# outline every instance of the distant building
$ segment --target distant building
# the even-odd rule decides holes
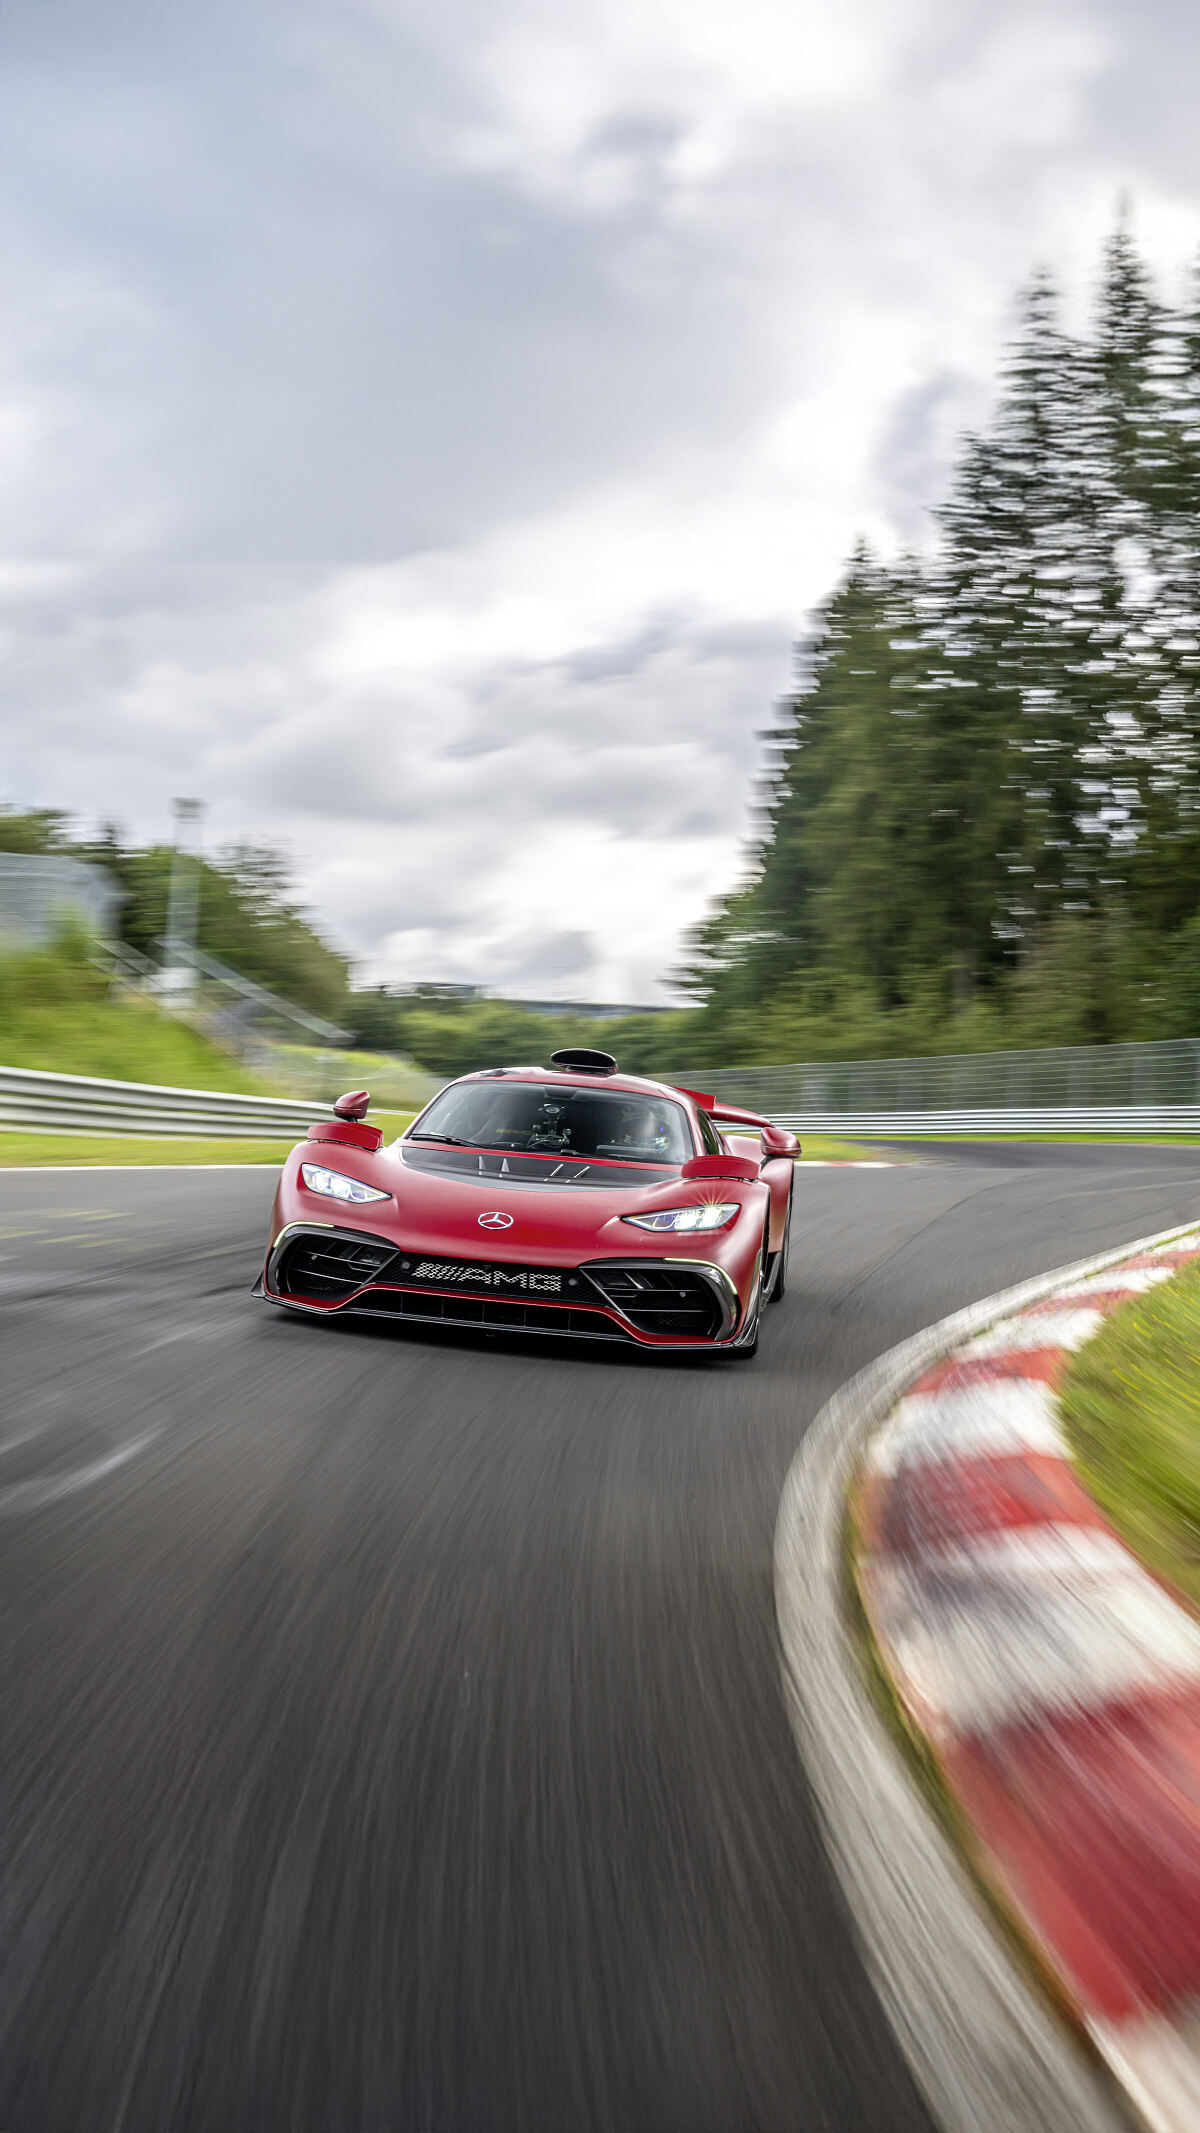
[[[104,940],[115,936],[117,912],[124,897],[111,876],[100,866],[53,854],[0,853],[0,946],[32,947],[45,943],[65,920],[80,924]]]
[[[599,1003],[570,1000],[548,1000],[512,999],[505,1003],[537,1014],[599,1020],[619,1019],[633,1016],[661,1014],[676,1011],[669,1006],[657,1005]]]
[[[495,994],[483,984],[445,981],[415,981],[383,988],[393,997],[417,998],[434,1002],[478,1003],[486,1001],[550,1017],[573,1016],[583,1019],[602,1020],[677,1012],[679,1007],[673,1005],[587,1002],[576,1000],[529,999]]]
[[[484,985],[444,981],[418,981],[413,983],[392,988],[398,995],[409,995],[438,1000],[450,1000],[464,1002],[478,1001],[488,996]]]
[[[428,1000],[467,1003],[489,1001],[549,1017],[574,1017],[596,1020],[618,1019],[638,1015],[652,1015],[678,1011],[672,1006],[586,1002],[575,1000],[535,1000],[494,994],[483,984],[419,981],[387,988],[394,996],[417,997]]]

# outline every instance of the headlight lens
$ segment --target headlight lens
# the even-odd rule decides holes
[[[707,1203],[662,1210],[650,1214],[625,1216],[623,1220],[643,1229],[656,1232],[677,1232],[714,1231],[729,1225],[741,1211],[740,1203]]]
[[[300,1167],[304,1184],[312,1192],[341,1201],[357,1203],[390,1199],[390,1193],[366,1185],[357,1180],[314,1164],[302,1163]]]

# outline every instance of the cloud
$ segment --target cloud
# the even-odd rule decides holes
[[[213,842],[248,835],[283,843],[313,907],[371,977],[448,976],[652,998],[707,899],[736,876],[758,729],[790,677],[790,642],[860,532],[888,546],[925,541],[960,428],[984,414],[1012,290],[1039,258],[1060,265],[1081,302],[1118,189],[1130,184],[1155,262],[1176,270],[1200,235],[1188,92],[1200,24],[1177,0],[1013,0],[744,0],[448,0],[436,10],[409,0],[202,0],[189,11],[66,0],[11,17],[0,217],[0,508],[11,536],[0,562],[0,700],[7,795],[164,834],[173,792],[203,793]]]

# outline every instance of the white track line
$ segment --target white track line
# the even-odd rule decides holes
[[[191,1171],[225,1171],[259,1169],[269,1170],[276,1167],[273,1158],[268,1161],[239,1163],[149,1164],[122,1165],[99,1163],[70,1166],[66,1165],[32,1164],[17,1166],[0,1166],[0,1175],[19,1176],[65,1174],[77,1175],[94,1174],[125,1174]],[[279,1158],[280,1168],[286,1158],[285,1154]]]

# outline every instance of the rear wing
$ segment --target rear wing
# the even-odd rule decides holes
[[[742,1108],[718,1103],[714,1103],[711,1114],[716,1122],[741,1125],[754,1129],[760,1129],[773,1123],[764,1116]]]

